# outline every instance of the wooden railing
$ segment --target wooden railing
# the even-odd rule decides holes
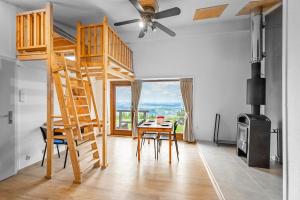
[[[109,57],[116,61],[130,70],[132,70],[133,60],[133,54],[131,50],[125,42],[120,38],[116,32],[109,27],[108,30],[108,53]]]
[[[80,43],[80,54],[81,58],[96,57],[100,57],[104,55],[104,35],[103,30],[104,24],[92,24],[90,25],[80,25],[78,31],[80,31],[79,37]],[[111,59],[126,68],[132,71],[132,52],[125,42],[123,41],[113,29],[108,26],[108,47],[107,51],[109,59]]]
[[[101,24],[91,24],[93,25],[88,25],[80,26],[80,27],[78,31],[80,31],[80,48],[81,46],[80,53],[81,57],[89,57],[102,56],[103,54],[103,25]]]
[[[28,12],[24,12],[17,15],[16,18],[16,41],[16,47],[18,51],[42,51],[46,49],[45,34],[45,24],[46,10],[44,9],[40,9],[42,10],[37,10]]]

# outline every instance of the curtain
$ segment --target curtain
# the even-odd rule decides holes
[[[180,79],[180,87],[184,105],[185,111],[186,112],[184,121],[184,125],[183,140],[189,142],[195,142],[195,138],[192,131],[193,131],[193,124],[192,120],[193,112],[192,114],[193,108],[193,79],[189,78],[184,78],[186,79]]]
[[[137,134],[138,117],[138,107],[141,93],[142,85],[142,81],[140,80],[135,80],[135,81],[131,83],[131,87],[132,101],[132,109],[133,119],[132,117],[133,122],[132,131],[132,135],[133,137],[137,137],[138,132]]]

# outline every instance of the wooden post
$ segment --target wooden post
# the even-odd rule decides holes
[[[46,20],[45,35],[47,50],[47,145],[47,167],[46,178],[50,179],[52,177],[53,167],[53,123],[52,119],[53,111],[53,89],[52,66],[53,42],[53,7],[52,3],[48,3],[46,6]]]
[[[77,66],[80,70],[81,64],[81,58],[80,56],[82,52],[81,51],[81,43],[82,45],[81,40],[81,23],[79,22],[77,22],[77,34],[76,41],[77,39],[76,46],[76,59],[78,66]]]
[[[107,82],[108,76],[107,72],[108,64],[108,30],[109,32],[108,25],[108,20],[107,16],[104,17],[103,26],[103,52],[104,50],[103,59],[103,86],[102,105],[102,152],[102,168],[106,168],[108,164],[107,159],[107,141],[106,124],[107,118],[106,120],[107,104]]]

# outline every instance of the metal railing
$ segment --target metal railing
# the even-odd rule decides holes
[[[118,121],[116,123],[116,128],[121,129],[129,129],[131,127],[132,121],[131,110],[127,109],[119,109],[115,112],[117,112],[116,116],[118,117]],[[139,110],[139,117],[141,113],[142,115],[142,120],[146,120],[147,118],[147,113],[149,113],[149,110]],[[129,113],[129,119],[124,119],[124,115],[123,114],[125,113]]]

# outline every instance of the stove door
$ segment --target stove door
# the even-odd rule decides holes
[[[243,151],[243,152],[247,154],[248,147],[247,143],[248,145],[248,125],[240,124],[238,124],[238,133],[237,144],[239,149]]]

